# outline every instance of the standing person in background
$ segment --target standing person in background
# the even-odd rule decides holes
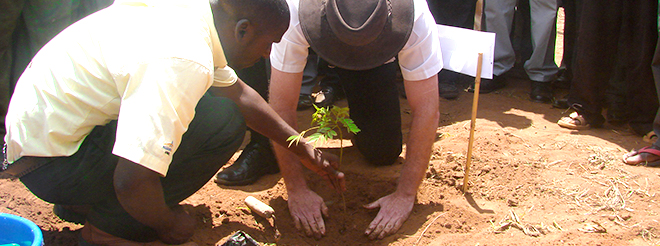
[[[639,150],[634,150],[628,153],[624,154],[622,159],[625,164],[632,165],[639,165],[656,166],[660,165],[660,139],[656,138],[652,145],[643,148]],[[658,96],[658,101],[660,101],[660,39],[657,39],[656,46],[651,67],[655,83],[656,93]],[[653,130],[656,135],[660,137],[660,108],[656,113],[653,123]],[[659,7],[657,14],[658,21],[660,22],[660,9]],[[658,34],[660,34],[660,25],[658,27]],[[660,6],[660,1],[658,1],[658,2]]]
[[[310,50],[307,63],[304,70],[299,102],[298,103],[298,109],[301,110],[315,105],[318,107],[327,107],[332,105],[334,101],[344,98],[344,93],[338,79],[340,79],[332,67],[330,67],[328,63],[316,55],[313,50]],[[319,90],[318,92],[314,93],[314,90],[318,84]]]
[[[531,82],[530,99],[535,102],[550,103],[553,97],[551,83],[557,75],[558,68],[554,61],[555,36],[557,9],[557,0],[530,0],[531,34],[533,51],[529,59],[524,62],[524,68]],[[482,80],[480,89],[480,93],[488,93],[503,88],[506,84],[504,76],[515,64],[516,58],[510,37],[514,13],[518,0],[485,0],[485,31],[496,33],[496,38],[494,60],[494,78]],[[468,90],[473,92],[473,87]]]
[[[579,29],[579,22],[582,5],[582,0],[564,0],[560,2],[564,10],[564,21],[563,50],[562,59],[559,72],[559,75],[553,83],[553,88],[566,89],[570,89],[570,85],[573,78],[573,65],[576,52],[576,45]],[[566,95],[561,98],[554,100],[553,107],[564,109],[569,108],[567,103],[568,95]]]
[[[465,28],[472,29],[474,25],[474,18],[477,0],[427,0],[430,10],[437,24],[447,25]],[[466,76],[449,70],[442,70],[438,75],[439,88],[438,88],[440,97],[450,100],[458,98],[459,94],[460,81]]]
[[[624,81],[623,92],[625,96],[625,104],[622,108],[633,114],[626,121],[636,133],[643,135],[649,132],[658,107],[658,102],[653,77],[650,66],[657,41],[657,16],[658,2],[654,0],[616,0],[612,1],[582,0],[582,9],[580,15],[579,31],[573,68],[573,77],[567,103],[575,111],[568,116],[560,118],[558,125],[570,129],[578,130],[601,127],[607,121],[602,112],[605,107],[614,112],[612,105],[607,105],[606,91],[609,89],[608,82],[614,78]],[[618,65],[621,69],[617,73],[613,72]]]
[[[575,46],[577,39],[579,27],[579,16],[581,9],[582,0],[562,0],[562,6],[564,10],[564,21],[563,50],[562,61],[560,67],[560,73],[555,82],[557,87],[560,87],[566,89],[570,88],[570,83],[573,77],[572,66],[576,50],[575,51]]]
[[[109,6],[113,0],[84,0],[80,1],[66,0],[43,1],[35,0],[0,0],[0,8],[2,12],[0,16],[0,138],[4,139],[5,133],[5,117],[10,99],[16,82],[31,59],[43,45],[65,28],[76,21],[98,10]]]

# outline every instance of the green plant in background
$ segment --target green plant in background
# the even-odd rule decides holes
[[[360,130],[349,116],[349,107],[343,107],[333,106],[330,108],[313,106],[316,110],[312,116],[311,127],[303,131],[298,135],[292,135],[287,139],[290,147],[293,143],[298,144],[301,139],[303,139],[308,132],[314,130],[316,131],[307,137],[308,142],[313,144],[315,148],[319,144],[331,139],[332,139],[338,135],[340,140],[340,162],[341,164],[343,153],[343,139],[341,127],[346,128],[349,133],[357,134]]]

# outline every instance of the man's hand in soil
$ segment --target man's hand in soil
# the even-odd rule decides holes
[[[371,239],[381,239],[396,232],[398,230],[408,217],[412,209],[414,203],[415,197],[402,195],[395,192],[365,206],[368,209],[374,209],[380,207],[380,211],[375,218],[370,224],[365,232],[366,235]]]
[[[325,235],[325,227],[322,215],[328,217],[328,209],[322,198],[312,191],[306,188],[300,189],[294,192],[289,192],[288,204],[291,215],[295,223],[296,228],[299,230],[303,230],[307,236],[313,236],[318,239]]]

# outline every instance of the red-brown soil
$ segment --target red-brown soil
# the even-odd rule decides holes
[[[327,235],[319,240],[306,237],[295,229],[287,207],[287,195],[280,174],[270,175],[251,185],[237,188],[220,187],[211,180],[198,192],[183,202],[185,210],[197,218],[198,227],[192,240],[202,245],[219,245],[238,230],[245,231],[262,244],[294,245],[660,245],[660,210],[656,193],[660,188],[660,168],[626,166],[620,159],[627,151],[649,145],[625,128],[608,125],[600,129],[574,131],[561,128],[555,123],[566,112],[546,104],[533,103],[528,100],[529,85],[526,80],[510,78],[506,88],[498,92],[480,96],[471,170],[469,175],[470,193],[464,194],[460,189],[464,176],[471,116],[472,94],[464,91],[456,101],[440,100],[441,118],[428,171],[418,193],[416,203],[408,220],[397,233],[378,241],[371,241],[362,234],[377,212],[364,209],[362,205],[371,202],[395,189],[401,163],[386,167],[375,167],[367,165],[354,147],[345,148],[343,169],[346,174],[348,192],[344,193],[348,210],[341,209],[341,198],[316,176],[308,174],[310,186],[324,198],[330,207],[330,218],[326,219]],[[33,221],[43,229],[46,245],[75,245],[81,226],[61,221],[51,212],[53,206],[35,197],[19,181],[0,176],[0,212],[20,215]],[[243,201],[250,194],[274,207],[281,238],[276,242],[274,230],[269,221],[251,214]],[[410,125],[409,107],[403,98],[401,104],[405,139]],[[299,112],[300,126],[308,126],[311,110]],[[328,150],[338,153],[338,142],[330,142]]]

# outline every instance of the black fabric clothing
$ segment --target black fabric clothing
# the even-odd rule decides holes
[[[113,184],[114,171],[119,158],[112,154],[116,131],[116,120],[104,126],[97,126],[86,138],[78,151],[70,157],[21,157],[25,158],[36,158],[49,163],[24,176],[20,179],[30,191],[40,198],[48,202],[65,205],[93,205],[87,217],[89,222],[103,231],[122,238],[139,242],[149,242],[158,239],[156,231],[137,221],[125,211],[117,199]],[[230,99],[205,95],[197,105],[195,116],[182,139],[181,145],[174,154],[167,175],[161,179],[166,204],[174,206],[194,193],[209,181],[215,174],[232,156],[242,143],[245,132],[245,122],[236,104]]]
[[[429,8],[437,24],[440,24],[464,28],[473,29],[474,23],[475,12],[477,0],[427,0]],[[467,80],[468,76],[448,70],[444,69],[438,73],[438,79],[439,83],[454,83],[461,80]]]
[[[402,151],[402,142],[401,121],[398,89],[395,83],[397,63],[392,62],[372,69],[359,71],[343,69],[338,67],[334,68],[341,79],[340,82],[347,98],[351,118],[361,130],[355,137],[354,143],[360,152],[372,165],[390,165],[395,162]]]
[[[658,107],[658,102],[650,67],[657,39],[657,14],[658,2],[654,0],[614,0],[610,1],[588,0],[583,0],[580,16],[579,30],[573,67],[573,78],[568,100],[569,105],[581,114],[594,127],[601,126],[605,120],[602,114],[602,109],[608,106],[604,97],[605,93],[616,66],[621,66],[624,70],[626,103],[625,109],[636,114],[629,121],[630,125],[649,123],[653,121]]]
[[[653,74],[656,90],[658,97],[657,99],[660,103],[660,39],[658,39],[655,50],[651,68]],[[660,136],[660,109],[657,110],[653,123],[653,130],[657,136]],[[660,149],[660,138],[657,138],[653,144],[656,149]]]

